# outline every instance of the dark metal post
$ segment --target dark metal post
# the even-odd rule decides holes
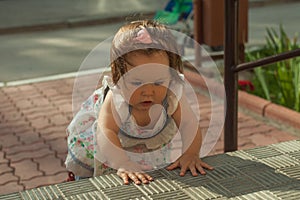
[[[203,43],[203,23],[202,18],[203,14],[202,9],[202,0],[193,0],[193,4],[194,20],[194,39],[198,44],[195,44],[195,66],[197,67],[201,67],[201,48],[199,48],[199,44],[201,44]]]
[[[234,71],[234,69],[238,64],[238,29],[237,25],[238,19],[237,21],[238,13],[238,0],[225,0],[225,37],[224,68],[225,66],[224,73],[224,82],[226,94],[226,109],[224,131],[224,151],[226,152],[233,151],[237,150],[237,89],[237,75]]]

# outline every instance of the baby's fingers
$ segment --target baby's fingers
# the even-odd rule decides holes
[[[153,180],[153,179],[150,175],[142,173],[136,173],[136,175],[140,181],[143,181],[141,182],[145,184],[150,183],[148,182]]]
[[[138,185],[142,183],[141,182],[140,180],[142,179],[142,176],[138,177],[140,176],[136,175],[136,173],[128,173],[128,177],[136,184]]]
[[[213,167],[204,162],[201,161],[197,163],[196,166],[197,170],[201,173],[199,174],[205,175],[206,173],[204,169],[213,170]]]
[[[168,170],[173,170],[179,167],[179,161],[177,161],[173,163],[166,168]]]
[[[197,169],[201,174],[201,172],[198,167],[194,165],[190,165],[189,167],[190,173],[191,171],[192,176],[198,176]],[[202,170],[204,171],[203,168]]]
[[[187,170],[190,168],[192,167],[190,167],[186,164],[181,166],[180,174],[178,175],[183,176],[185,175]],[[195,169],[195,168],[194,167],[194,169]]]
[[[124,184],[128,185],[129,183],[129,177],[127,173],[122,172],[118,172],[117,174],[121,179],[122,177],[122,179],[124,183]]]
[[[199,174],[205,175],[206,173],[201,164],[198,163],[196,166],[197,170],[201,173]]]
[[[204,162],[202,162],[201,165],[202,167],[209,170],[213,170],[214,168],[206,163]]]

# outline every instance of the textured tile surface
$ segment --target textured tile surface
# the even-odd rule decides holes
[[[114,174],[106,175],[93,178],[36,188],[15,193],[0,196],[0,200],[19,199],[119,199],[150,199],[196,199],[263,199],[298,199],[300,194],[300,159],[294,156],[300,154],[300,140],[292,141],[246,150],[211,156],[204,159],[208,163],[217,167],[212,171],[208,171],[206,176],[202,176],[194,177],[189,174],[183,177],[178,176],[180,170],[170,171],[162,169],[150,173],[157,178],[149,184],[139,186],[131,183],[130,185],[123,185],[118,176]],[[261,156],[261,152],[267,152],[271,152],[265,156]],[[288,151],[285,147],[290,146]]]

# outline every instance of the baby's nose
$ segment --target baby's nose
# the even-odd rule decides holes
[[[154,90],[154,84],[152,83],[148,83],[146,84],[141,87],[142,93],[144,95],[153,95],[155,91]]]

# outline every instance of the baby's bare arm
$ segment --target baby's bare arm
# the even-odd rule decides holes
[[[115,108],[112,102],[112,95],[110,91],[106,97],[104,102],[101,108],[98,119],[97,142],[100,151],[104,156],[110,167],[118,170],[117,174],[123,179],[124,184],[129,184],[130,179],[137,184],[146,183],[153,180],[151,176],[143,172],[140,166],[136,163],[130,160],[125,151],[122,147],[119,137],[118,138],[119,127],[116,120],[119,120],[117,115],[113,113]]]
[[[184,95],[181,99],[177,109],[172,117],[173,117],[181,134],[183,146],[182,150],[183,152],[182,156],[179,158],[166,169],[171,170],[180,167],[181,169],[180,176],[184,176],[187,170],[190,170],[193,176],[197,176],[198,175],[197,171],[202,174],[206,173],[203,168],[207,169],[212,170],[213,168],[201,160],[199,155],[201,147],[202,141],[202,136],[197,118],[189,105],[185,96]]]
[[[98,121],[98,125],[96,137],[97,141],[97,145],[100,150],[100,151],[104,156],[112,168],[118,169],[121,164],[121,163],[126,162],[129,160],[125,152],[122,148],[122,146],[120,140],[118,136],[119,127],[116,120],[118,120],[116,115],[113,114],[113,111],[114,107],[112,101],[112,95],[111,91],[109,91],[104,101],[100,111],[99,114]]]

